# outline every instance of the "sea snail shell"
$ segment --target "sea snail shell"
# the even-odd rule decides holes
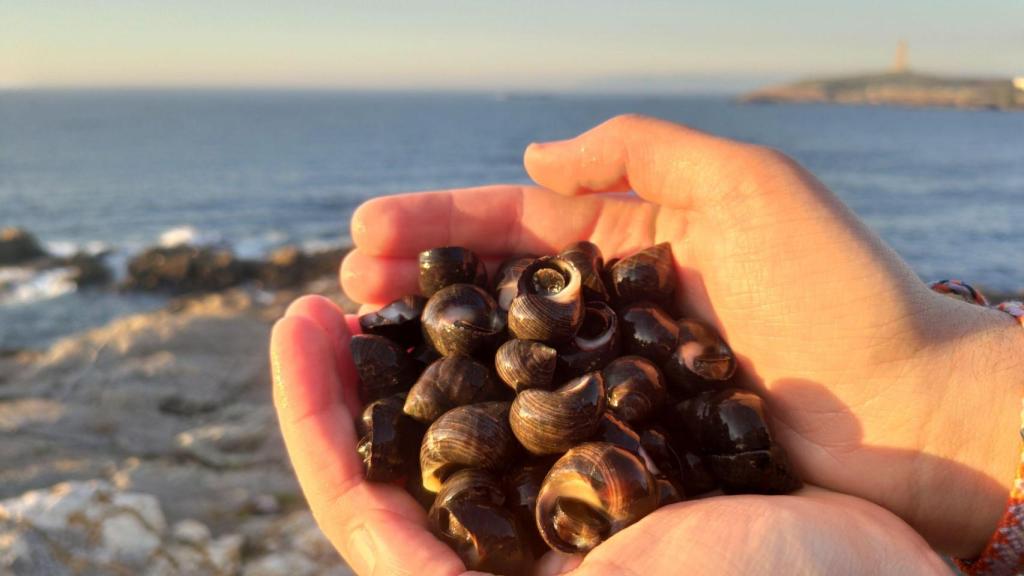
[[[570,262],[558,257],[543,257],[532,262],[522,273],[519,280],[517,296],[511,302],[508,312],[508,328],[515,338],[538,341],[551,345],[566,344],[576,333],[583,320],[583,307],[580,271]]]
[[[551,548],[568,553],[585,553],[612,535],[640,519],[657,508],[659,501],[659,486],[638,456],[622,448],[606,443],[592,442],[582,444],[569,451],[556,462],[544,480],[538,497],[536,518],[541,535]]]

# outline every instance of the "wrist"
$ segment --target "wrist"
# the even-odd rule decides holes
[[[1024,330],[1011,316],[983,307],[968,307],[943,297],[936,305],[936,312],[951,329],[926,357],[929,369],[923,371],[920,394],[941,394],[934,417],[929,420],[915,477],[917,498],[914,515],[927,518],[925,536],[934,546],[960,557],[969,558],[978,555],[991,536],[1004,511],[1020,457],[1021,441],[1019,433],[1021,401],[1024,396]]]

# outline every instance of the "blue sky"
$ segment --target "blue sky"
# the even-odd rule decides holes
[[[361,1],[246,1],[231,0],[158,2],[154,0],[0,0],[0,86],[140,86],[309,87],[377,89],[611,89],[633,85],[694,88],[750,83],[808,75],[878,70],[889,66],[897,39],[907,40],[914,68],[942,73],[1007,76],[1024,74],[1024,1],[891,0],[835,3],[805,0],[690,2],[643,0],[629,2],[593,1],[500,2],[491,0],[431,2]]]

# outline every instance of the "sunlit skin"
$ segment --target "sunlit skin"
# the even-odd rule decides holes
[[[574,573],[678,573],[682,557],[689,573],[761,573],[771,566],[801,573],[927,573],[945,570],[929,547],[966,557],[979,553],[1001,514],[1017,462],[1024,331],[1005,315],[934,294],[817,180],[782,154],[646,118],[620,116],[570,141],[530,146],[524,159],[528,173],[543,188],[503,186],[378,198],[363,205],[352,219],[355,248],[342,265],[341,284],[349,296],[371,308],[416,290],[416,256],[422,249],[443,245],[466,245],[487,258],[492,269],[508,253],[549,253],[574,240],[590,238],[611,258],[662,240],[673,243],[683,310],[717,325],[740,356],[747,383],[767,393],[775,435],[812,488],[784,497],[721,497],[684,503],[660,510],[592,551]],[[456,556],[426,531],[423,511],[400,489],[363,482],[352,421],[360,409],[347,343],[355,325],[322,297],[298,300],[274,329],[272,347],[276,403],[286,444],[301,484],[319,524],[345,558],[361,574],[458,574],[464,569]],[[551,554],[541,564],[541,573],[560,573],[581,559]]]

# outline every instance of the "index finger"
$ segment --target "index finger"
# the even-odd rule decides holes
[[[439,246],[458,245],[470,248],[482,256],[505,256],[517,253],[549,253],[577,240],[589,239],[603,246],[602,240],[615,243],[609,250],[617,249],[623,238],[634,240],[620,225],[625,222],[645,236],[649,233],[658,208],[626,194],[570,198],[540,188],[504,185],[388,196],[369,200],[358,208],[352,218],[351,231],[354,243],[364,255],[393,258],[415,258],[420,251]]]

